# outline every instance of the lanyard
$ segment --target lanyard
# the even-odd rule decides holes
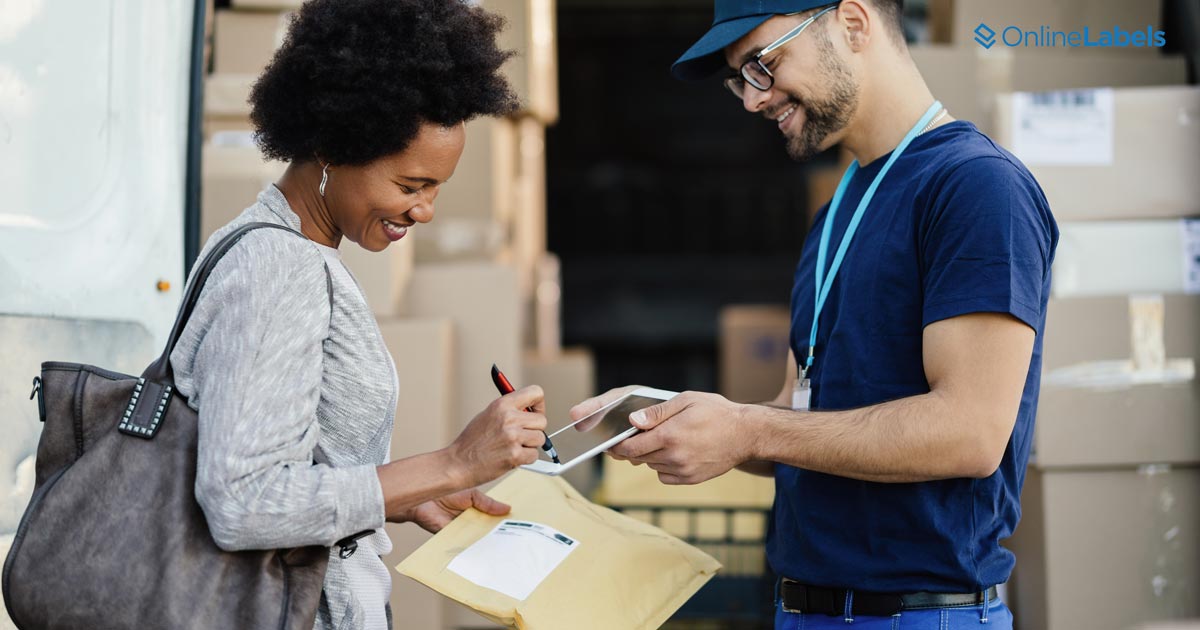
[[[826,216],[819,245],[815,274],[815,286],[816,292],[808,355],[801,373],[801,379],[805,378],[814,361],[819,318],[835,278],[864,213],[883,178],[911,142],[942,108],[941,102],[935,101],[916,124],[909,131],[892,153],[865,192],[849,222],[826,276],[825,265],[834,219],[842,199],[851,179],[858,169],[858,160],[853,161],[844,174],[835,193]]]

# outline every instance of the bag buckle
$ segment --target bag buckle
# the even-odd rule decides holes
[[[375,532],[372,530],[364,530],[364,531],[351,535],[336,542],[335,545],[339,547],[339,557],[342,559],[347,559],[354,555],[358,548],[358,540]]]
[[[43,389],[43,382],[39,375],[33,378],[33,388],[30,396],[30,400],[33,400],[36,395],[37,398],[39,418],[43,424],[46,420],[46,410]]]

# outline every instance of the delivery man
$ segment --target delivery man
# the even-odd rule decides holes
[[[840,143],[855,156],[830,203],[818,213],[800,256],[791,297],[791,348],[786,385],[773,403],[743,406],[713,394],[688,392],[630,417],[644,432],[613,448],[614,456],[651,467],[666,484],[696,484],[737,467],[776,478],[776,497],[766,545],[770,565],[781,578],[777,595],[776,629],[861,628],[1011,628],[1013,619],[994,588],[1008,579],[1015,557],[999,544],[1015,530],[1038,397],[1043,332],[1058,230],[1042,191],[1022,163],[966,121],[957,121],[931,94],[908,52],[902,32],[900,0],[716,0],[714,25],[671,69],[678,79],[696,80],[725,71],[724,87],[750,112],[776,124],[791,156],[800,161]],[[571,411],[577,419],[616,397],[624,388],[584,402]]]

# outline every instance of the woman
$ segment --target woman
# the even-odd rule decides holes
[[[472,488],[537,458],[545,424],[541,391],[534,386],[500,398],[476,416],[451,445],[442,450],[387,463],[398,386],[393,364],[365,298],[337,255],[343,237],[371,251],[381,251],[416,225],[432,221],[438,188],[451,177],[464,146],[464,121],[478,115],[501,115],[514,110],[515,99],[498,69],[508,56],[494,42],[502,20],[458,0],[312,0],[299,9],[284,43],[251,92],[256,139],[267,156],[290,162],[285,174],[234,221],[214,234],[209,246],[234,227],[255,220],[290,226],[307,238],[268,228],[249,232],[217,265],[171,359],[178,389],[199,413],[197,496],[218,546],[227,550],[327,545],[358,532],[375,531],[358,542],[358,552],[343,561],[333,549],[317,619],[317,628],[390,628],[390,573],[379,557],[391,551],[382,523],[411,521],[433,532],[470,506],[498,516],[509,509]],[[329,464],[311,465],[317,447]]]

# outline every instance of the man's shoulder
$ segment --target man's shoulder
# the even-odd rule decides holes
[[[934,166],[938,176],[932,179],[934,183],[946,184],[964,180],[972,180],[979,184],[994,184],[1007,183],[1012,185],[1031,186],[1041,192],[1034,177],[1017,157],[969,122],[956,121],[953,128],[945,129],[944,137],[937,143],[932,145],[929,157],[930,163]]]

